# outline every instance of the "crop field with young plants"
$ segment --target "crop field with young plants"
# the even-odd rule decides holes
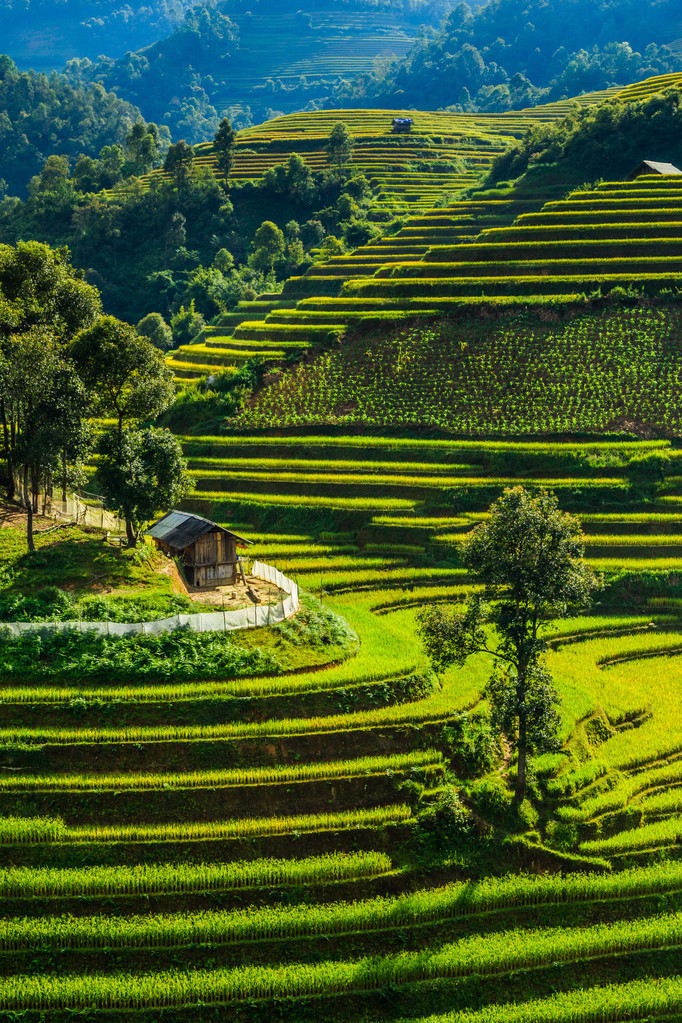
[[[605,432],[626,428],[641,430],[680,429],[682,354],[680,347],[680,310],[645,310],[605,311],[599,315],[581,314],[558,323],[548,316],[546,323],[523,314],[495,324],[475,318],[404,330],[373,331],[290,371],[259,393],[235,423],[241,428],[342,426],[432,428],[466,434],[513,433],[529,434]]]

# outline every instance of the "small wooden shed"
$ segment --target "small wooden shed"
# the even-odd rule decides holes
[[[412,118],[394,118],[392,121],[392,130],[395,132],[410,132],[414,122]]]
[[[171,557],[180,559],[187,583],[198,588],[210,588],[235,582],[239,568],[237,548],[248,549],[252,542],[205,518],[194,514],[173,510],[162,517],[145,532],[154,539],[156,547]]]
[[[647,175],[668,175],[677,176],[682,175],[682,171],[670,163],[651,161],[644,161],[634,169],[628,176],[628,180],[635,180],[639,177]]]

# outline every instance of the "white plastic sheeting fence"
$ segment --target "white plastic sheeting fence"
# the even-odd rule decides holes
[[[15,635],[36,632],[74,630],[109,635],[128,636],[171,632],[180,627],[187,627],[193,631],[200,632],[229,631],[273,625],[290,617],[299,610],[299,593],[297,585],[272,566],[256,561],[252,567],[251,575],[278,586],[285,594],[275,604],[259,605],[232,611],[221,611],[193,614],[179,614],[156,621],[136,623],[98,622],[79,621],[61,622],[0,623],[0,628],[8,629]]]
[[[38,496],[38,514],[55,519],[62,519],[118,533],[125,533],[125,522],[117,516],[103,508],[101,496],[84,493],[80,496],[72,492],[65,500],[40,492]],[[22,478],[15,476],[15,492],[20,504],[25,507],[28,501],[33,499],[33,493],[25,494]]]
[[[97,498],[91,503],[87,503],[76,494],[72,494],[64,501],[53,497],[47,507],[45,514],[50,517],[67,519],[75,522],[118,533],[125,533],[125,522],[114,514],[104,509]]]

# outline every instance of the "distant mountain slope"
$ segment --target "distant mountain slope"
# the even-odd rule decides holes
[[[406,55],[425,26],[435,26],[452,5],[446,0],[312,0],[302,8],[300,0],[225,0],[220,4],[193,8],[169,37],[143,50],[93,65],[90,61],[74,62],[69,71],[80,81],[100,81],[126,99],[141,106],[147,116],[169,125],[174,135],[195,142],[201,141],[216,128],[218,116],[227,112],[240,127],[324,102],[337,81]]]
[[[677,46],[681,32],[678,0],[610,0],[597,4],[590,0],[493,0],[475,13],[463,2],[445,17],[436,38],[424,37],[406,57],[387,68],[375,69],[335,89],[331,105],[353,105],[434,108],[455,106],[463,110],[503,110],[637,81],[656,74],[682,70],[682,58],[666,44]]]
[[[153,5],[141,0],[5,0],[0,6],[0,36],[3,50],[21,67],[44,71],[59,70],[71,58],[88,58],[95,61],[102,54],[115,57],[129,50],[146,46],[169,34],[181,19],[192,0],[155,0]]]

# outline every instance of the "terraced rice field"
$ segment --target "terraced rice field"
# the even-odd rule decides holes
[[[675,1019],[682,1003],[678,973],[682,931],[679,788],[682,772],[682,632],[675,607],[600,610],[555,629],[548,658],[561,690],[563,750],[538,760],[537,830],[528,837],[482,832],[470,848],[429,860],[419,853],[424,809],[447,782],[462,791],[467,775],[446,736],[462,712],[479,710],[490,663],[483,654],[433,688],[415,632],[415,610],[429,600],[448,600],[476,585],[457,563],[457,540],[484,516],[491,495],[508,481],[554,485],[564,505],[582,511],[591,562],[608,570],[680,572],[679,519],[664,501],[644,503],[629,481],[633,458],[678,453],[667,441],[550,442],[435,440],[332,434],[312,436],[250,434],[184,439],[199,491],[191,506],[251,532],[258,556],[285,569],[347,621],[361,640],[355,654],[339,664],[279,676],[183,682],[27,677],[4,691],[0,717],[3,817],[0,823],[0,881],[4,917],[0,935],[0,1018],[63,1022],[79,1013],[90,1020],[183,1021],[279,1019],[291,1021],[528,1020]],[[677,496],[674,476],[660,498]]]
[[[422,11],[393,8],[317,2],[308,23],[300,11],[255,5],[249,10],[232,10],[230,17],[239,27],[239,47],[233,55],[226,72],[217,64],[212,77],[211,101],[223,109],[237,105],[252,107],[254,100],[272,104],[275,109],[291,109],[297,102],[301,104],[301,92],[290,95],[286,91],[268,92],[262,87],[267,80],[293,90],[315,83],[329,83],[371,70],[375,61],[405,56],[414,44],[423,15]]]
[[[593,1023],[682,1019],[682,625],[682,544],[680,448],[668,439],[520,440],[519,432],[579,431],[589,387],[568,406],[568,387],[550,363],[529,404],[494,404],[472,404],[465,432],[486,438],[430,436],[416,425],[411,407],[399,419],[397,391],[378,381],[391,408],[383,421],[370,409],[349,428],[340,405],[336,423],[324,407],[317,426],[277,421],[273,405],[249,431],[181,438],[197,488],[187,506],[251,536],[257,557],[282,569],[349,623],[359,641],[343,661],[277,675],[146,680],[98,675],[48,677],[37,667],[5,687],[0,708],[0,893],[0,1021],[182,1023],[332,1020],[336,1023]],[[561,751],[537,758],[526,830],[491,822],[495,812],[475,780],[482,769],[493,789],[507,765],[499,756],[492,768],[471,768],[466,728],[486,710],[482,692],[492,664],[484,653],[435,682],[416,636],[416,611],[427,602],[451,600],[478,587],[459,561],[458,546],[504,485],[550,486],[584,524],[588,560],[606,576],[607,589],[592,613],[554,628],[546,655],[561,694]],[[635,365],[627,406],[640,393],[642,416],[661,415],[676,428],[678,370],[656,362],[656,315],[628,309],[616,321],[623,347],[611,346],[623,365]],[[451,788],[477,813],[473,837],[463,843],[450,831],[434,846],[428,809]],[[414,223],[394,238],[420,263],[440,228],[443,247],[476,248],[465,234],[470,208],[454,224]],[[622,430],[604,361],[592,412],[604,430]],[[310,342],[291,327],[279,337],[245,335],[230,357]],[[327,317],[338,297],[329,281],[316,309]],[[394,375],[415,373],[407,350],[394,359]],[[578,320],[567,323],[566,346],[580,340]],[[425,408],[438,407],[419,377]],[[627,344],[632,331],[639,342],[639,362]],[[519,354],[511,337],[509,362]]]

